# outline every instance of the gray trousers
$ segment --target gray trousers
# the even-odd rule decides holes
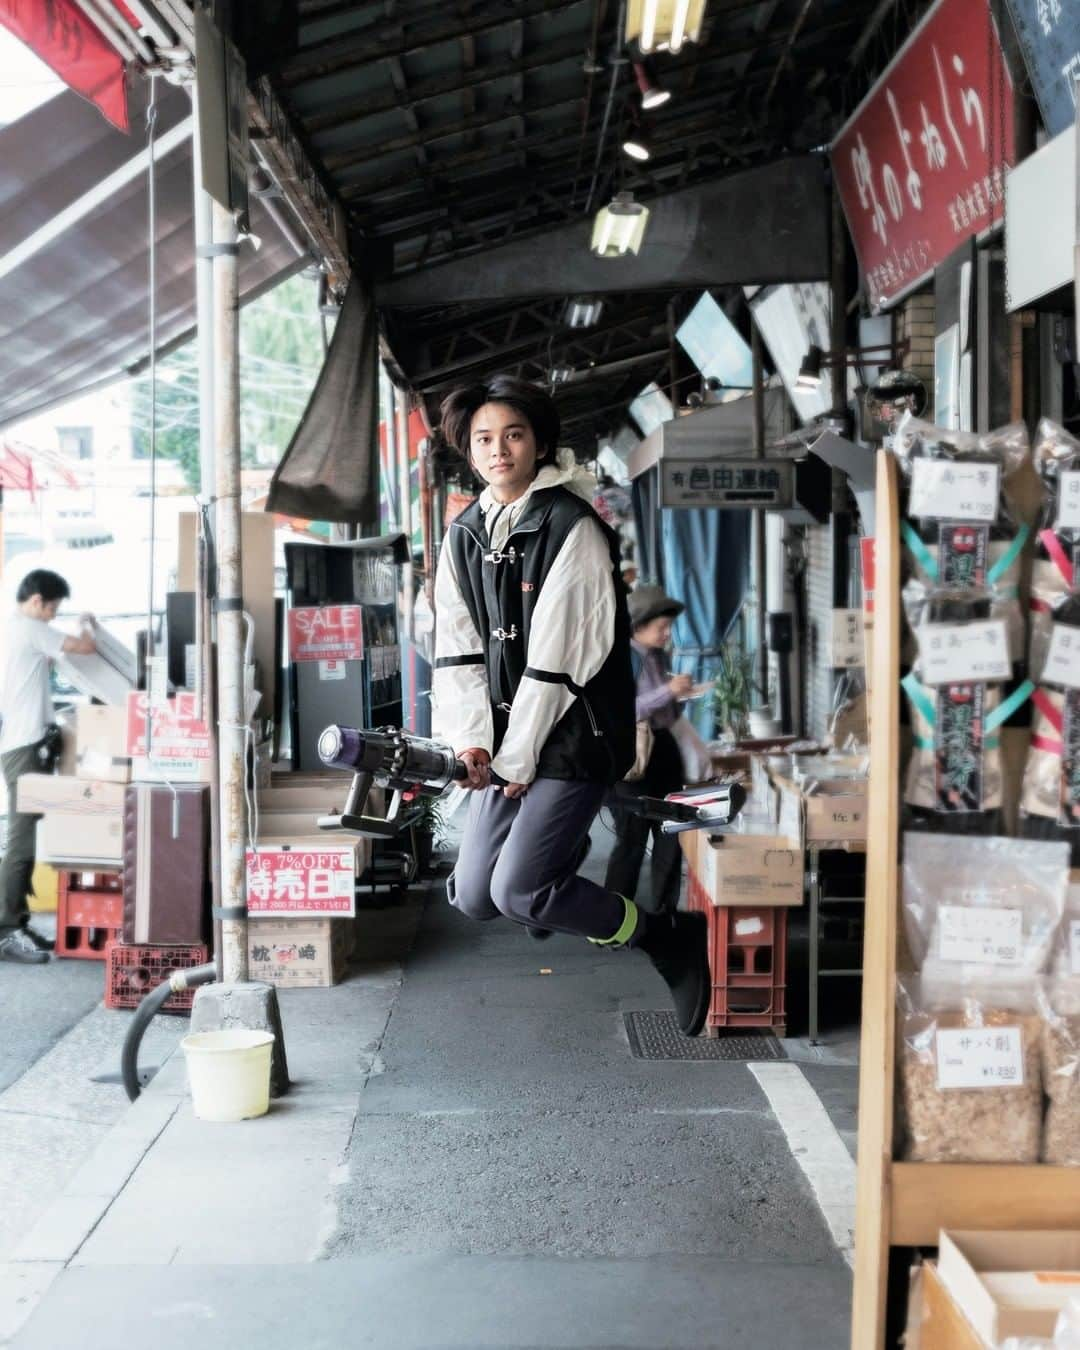
[[[613,937],[624,923],[628,909],[620,896],[576,874],[591,824],[606,794],[602,784],[537,778],[521,799],[511,800],[496,788],[473,792],[457,864],[447,886],[449,901],[469,917],[486,921],[503,915],[525,925],[603,940]]]
[[[0,756],[8,797],[6,841],[3,857],[0,861],[0,937],[25,924],[29,916],[27,898],[32,889],[32,878],[35,862],[37,815],[16,812],[17,781],[23,774],[42,771],[42,766],[38,756],[40,743],[22,747]]]

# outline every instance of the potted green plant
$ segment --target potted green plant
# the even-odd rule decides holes
[[[729,638],[720,648],[712,695],[712,701],[718,735],[726,734],[736,741],[746,738],[748,727],[749,713],[754,694],[758,692],[753,676],[754,661],[752,655],[746,652],[738,640]]]
[[[445,822],[441,799],[437,797],[422,796],[414,803],[418,813],[410,825],[410,839],[418,877],[431,876],[432,856],[436,845],[445,836]]]

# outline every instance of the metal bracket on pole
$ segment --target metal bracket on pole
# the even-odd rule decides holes
[[[239,255],[239,243],[222,243],[216,244],[198,245],[195,250],[196,258],[212,258],[220,256],[229,256],[233,257]]]
[[[220,920],[245,920],[248,916],[248,911],[246,905],[214,905],[211,910],[212,918]]]

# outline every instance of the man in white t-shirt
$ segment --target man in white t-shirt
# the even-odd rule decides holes
[[[0,681],[0,758],[8,796],[6,845],[0,865],[0,959],[29,965],[47,963],[50,943],[29,931],[27,897],[31,890],[34,865],[37,815],[16,812],[18,779],[26,773],[51,771],[55,764],[47,733],[55,718],[49,679],[51,662],[62,654],[93,654],[97,648],[91,635],[67,636],[50,627],[61,602],[71,594],[66,580],[54,572],[41,569],[29,572],[18,588],[16,609],[5,626],[2,677]]]

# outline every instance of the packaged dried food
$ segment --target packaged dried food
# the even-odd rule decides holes
[[[1080,867],[1080,596],[1070,594],[1058,608],[1043,662],[1042,681],[1032,697],[1033,713],[1032,735],[1026,761],[1020,806],[1021,816],[1020,831],[1025,838],[1062,839],[1070,845],[1073,867]]]
[[[1080,978],[1069,976],[1048,981],[1042,996],[1042,1063],[1044,1086],[1048,1101],[1043,1136],[1042,1161],[1056,1165],[1080,1166]]]
[[[986,987],[1014,984],[1018,976],[1034,976],[1048,969],[1061,927],[1068,879],[1068,848],[1063,843],[905,832],[902,872],[902,901],[908,946],[917,969],[927,975],[934,990],[963,992],[974,982]]]
[[[1080,441],[1050,419],[1044,419],[1038,424],[1032,460],[1044,486],[1044,498],[1037,529],[1035,556],[1032,567],[1030,602],[1031,629],[1029,655],[1030,674],[1040,680],[1049,649],[1052,627],[1061,607],[1076,590],[1076,566],[1080,556]]]
[[[898,998],[900,1115],[904,1130],[904,1156],[911,1161],[953,1163],[1035,1163],[1041,1148],[1042,1104],[1040,1026],[1034,978],[989,988],[971,984],[966,994],[944,1001],[927,995],[920,976],[898,978]]]

